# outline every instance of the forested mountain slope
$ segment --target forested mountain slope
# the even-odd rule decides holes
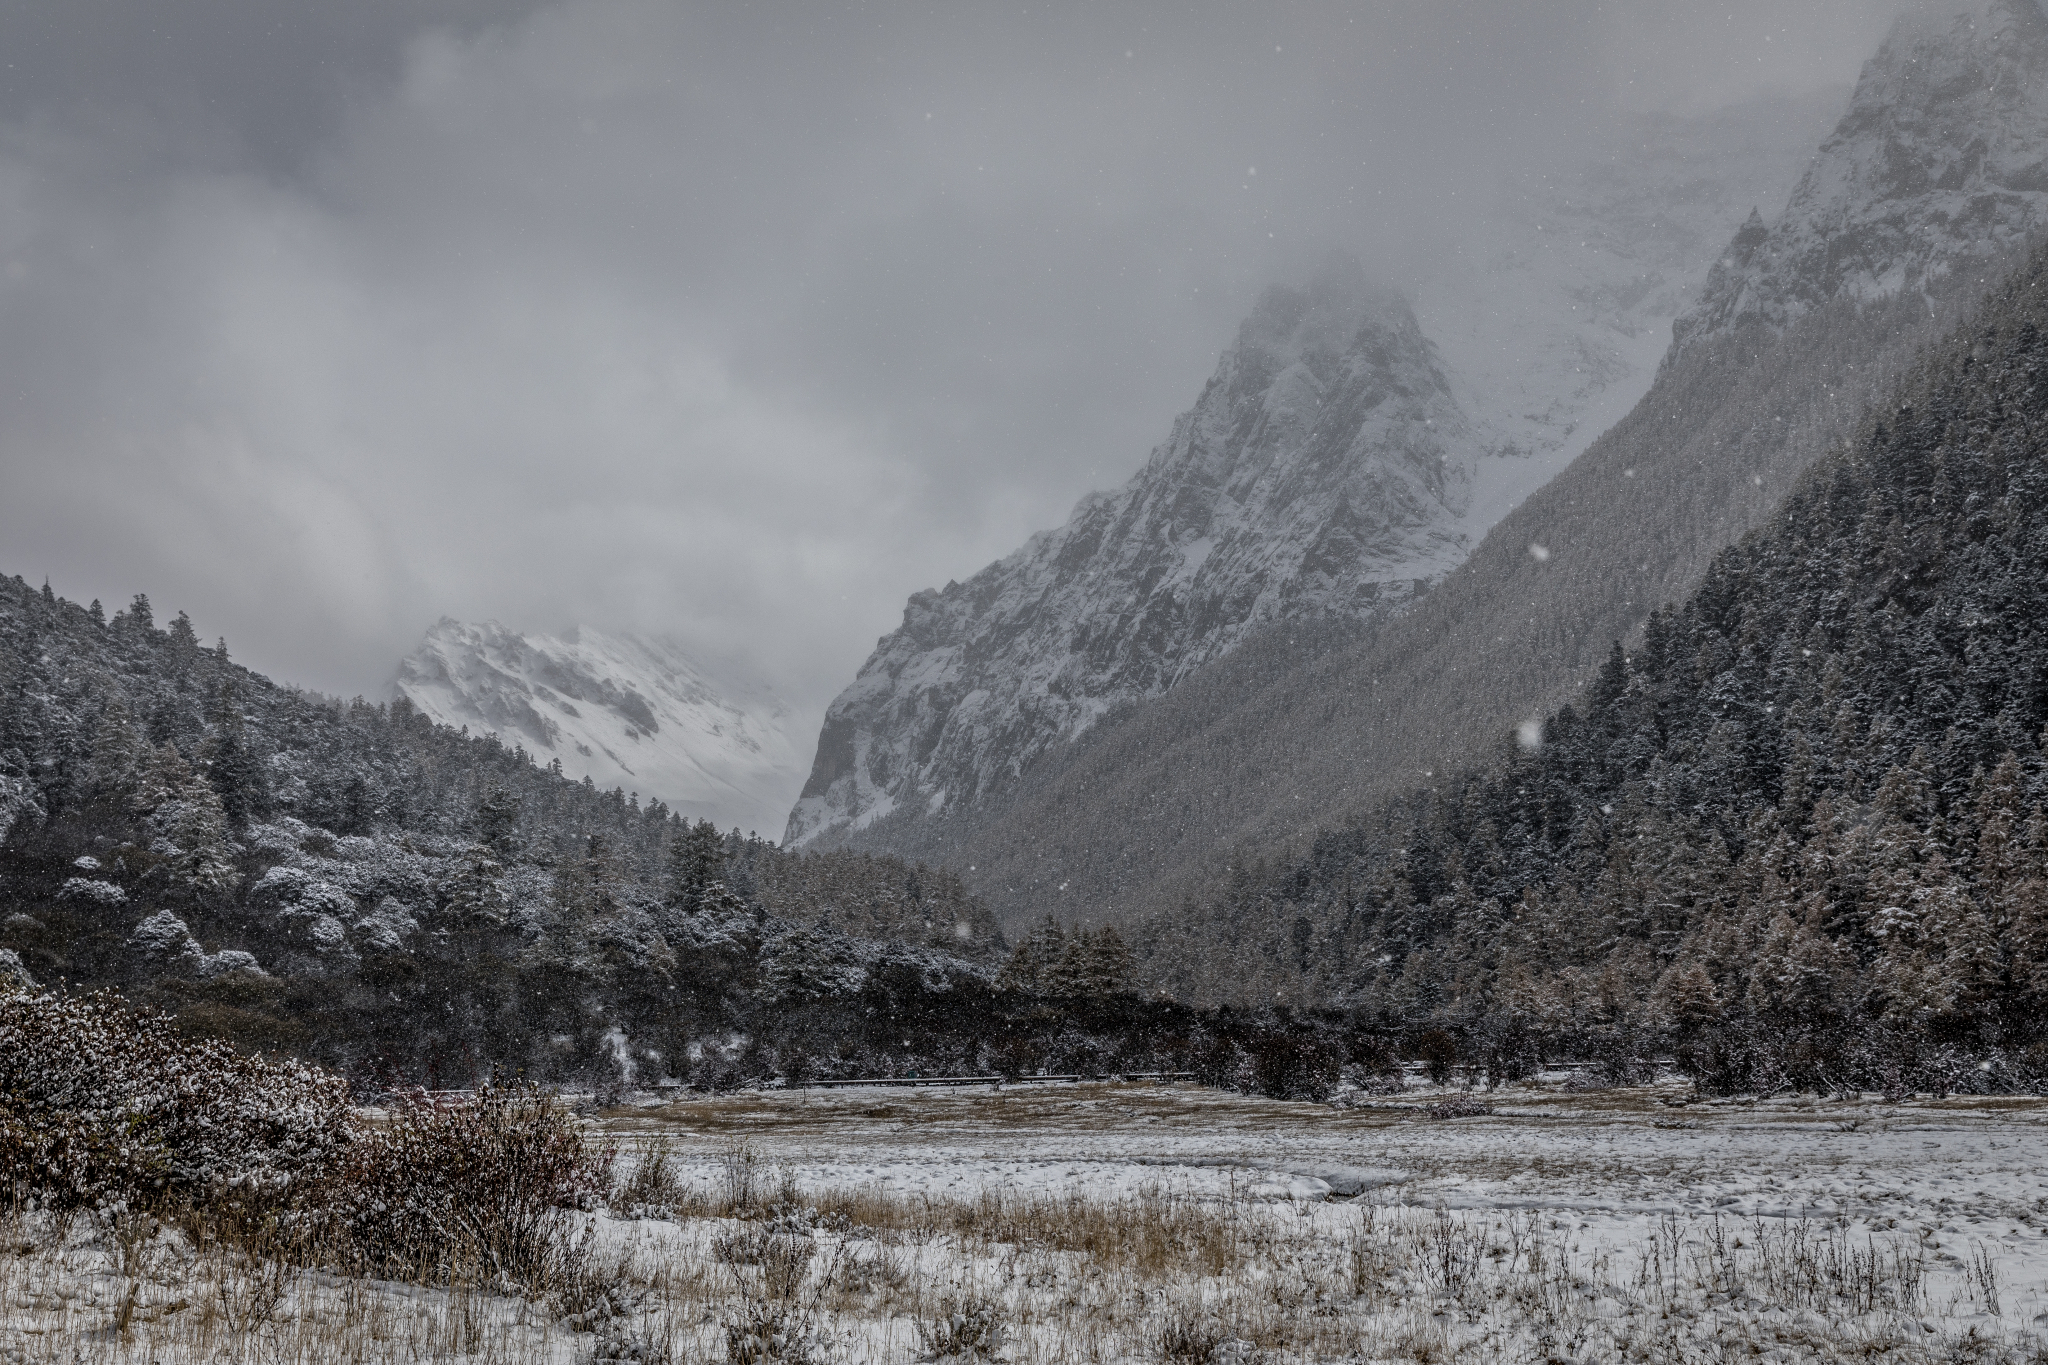
[[[832,1042],[859,1050],[860,1031],[834,1013],[991,976],[1003,945],[990,914],[947,873],[850,852],[798,856],[563,775],[502,744],[435,724],[407,703],[343,703],[279,687],[201,645],[184,616],[160,629],[144,597],[113,617],[0,577],[0,942],[37,980],[111,986],[175,1009],[196,1027],[313,1056],[362,1075],[465,1083],[493,1063],[545,1077],[586,1079],[625,1064],[681,1075],[703,1058],[701,1043],[782,1019],[800,1002]]]
[[[2048,529],[2048,251],[2041,252],[1864,422],[1854,442],[1819,463],[1762,528],[1720,555],[1685,603],[1652,616],[1635,651],[1615,649],[1585,694],[1484,770],[1413,788],[1357,824],[1322,835],[1305,858],[1239,872],[1223,894],[1155,922],[1144,948],[1162,979],[1185,988],[1330,996],[1491,1030],[1605,1028],[1699,1044],[1734,1084],[1841,1083],[1890,1068],[1927,1068],[1944,1047],[1997,1066],[2035,1055],[2048,1015]]]
[[[1918,222],[1967,187],[1988,205],[1982,220],[1956,217],[1933,256],[1918,236],[1893,270],[1868,253],[1858,274],[1779,271],[1752,279],[1732,309],[1725,284],[1754,257],[1756,230],[1738,232],[1709,289],[1712,302],[1679,326],[1694,342],[1674,351],[1638,408],[1488,533],[1469,560],[1401,616],[1358,631],[1298,622],[1265,633],[1164,696],[1109,717],[1078,742],[1048,755],[1001,801],[947,820],[880,824],[868,842],[954,865],[1007,917],[1042,910],[1119,919],[1175,906],[1234,861],[1295,846],[1315,828],[1423,777],[1473,760],[1518,724],[1562,702],[1596,670],[1613,640],[1632,638],[1653,608],[1689,593],[1714,553],[1763,520],[1802,470],[1851,430],[1857,415],[1906,371],[1921,347],[1960,320],[2013,257],[2006,243],[2048,208],[2032,187],[2048,154],[2048,105],[2030,98],[2017,104],[1953,74],[1997,68],[2048,88],[2048,44],[2037,25],[1996,27],[1997,15],[2037,13],[2032,0],[2005,0],[1936,30],[1905,22],[1866,69],[1849,111],[1770,233],[1801,239],[1830,222]],[[1876,147],[1892,172],[1887,178],[1862,174]],[[1771,305],[1775,287],[1801,291],[1798,307]],[[2000,156],[1976,156],[1995,123]],[[1891,236],[1859,238],[1873,253]]]

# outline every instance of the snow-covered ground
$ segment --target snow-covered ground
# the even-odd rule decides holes
[[[1386,1358],[1429,1358],[1433,1341],[1469,1358],[1519,1359],[1544,1336],[1536,1313],[1501,1306],[1545,1276],[1518,1241],[1549,1245],[1550,1275],[1564,1275],[1591,1314],[1572,1359],[1678,1359],[1744,1342],[1781,1359],[1827,1358],[1818,1342],[1934,1357],[2034,1358],[2048,1324],[2048,1102],[2029,1098],[1691,1100],[1680,1082],[1636,1089],[1574,1090],[1560,1073],[1479,1098],[1492,1114],[1439,1120],[1429,1107],[1464,1093],[1423,1089],[1339,1105],[1276,1102],[1196,1087],[1119,1084],[1011,1087],[998,1092],[886,1089],[771,1093],[689,1101],[605,1125],[631,1142],[669,1134],[700,1180],[713,1183],[742,1148],[807,1192],[861,1190],[906,1202],[1071,1199],[1126,1207],[1188,1199],[1231,1210],[1264,1208],[1275,1227],[1311,1230],[1303,1246],[1357,1246],[1375,1234],[1410,1247],[1387,1261],[1392,1294],[1370,1312]],[[1894,1280],[1891,1312],[1829,1309],[1791,1289],[1790,1262],[1849,1256],[1914,1267]],[[1460,1238],[1496,1277],[1484,1292],[1448,1287],[1426,1262]],[[1090,1358],[1143,1358],[1140,1331]],[[1228,1315],[1229,1290],[1191,1283]],[[1043,1333],[1025,1356],[1059,1358]]]
[[[1195,1086],[1108,1083],[955,1090],[892,1088],[767,1092],[689,1101],[606,1122],[606,1130],[632,1138],[672,1132],[707,1181],[731,1143],[748,1141],[807,1190],[873,1185],[901,1195],[963,1198],[988,1190],[1113,1198],[1164,1185],[1212,1197],[1307,1200],[1358,1195],[1418,1207],[1479,1211],[1535,1210],[1618,1231],[1657,1218],[1844,1218],[1872,1228],[1921,1227],[1947,1252],[1980,1242],[2006,1260],[2031,1296],[2048,1292],[2048,1100],[2003,1097],[1711,1100],[1669,1105],[1688,1096],[1684,1084],[1574,1092],[1559,1072],[1522,1087],[1471,1093],[1494,1113],[1446,1121],[1429,1118],[1427,1106],[1467,1092],[1424,1087],[1344,1105],[1281,1102]]]
[[[595,1134],[622,1144],[622,1173],[661,1150],[672,1167],[656,1217],[616,1193],[613,1210],[587,1218],[586,1252],[553,1288],[529,1298],[269,1272],[164,1235],[123,1255],[114,1228],[78,1220],[65,1235],[17,1215],[0,1236],[0,1361],[371,1360],[866,1362],[960,1359],[1225,1363],[1303,1361],[2038,1361],[2048,1355],[2048,1101],[2027,1098],[1687,1100],[1682,1085],[1574,1091],[1561,1073],[1489,1095],[1423,1090],[1335,1105],[1275,1102],[1193,1087],[1114,1083],[943,1091],[891,1088],[746,1094],[628,1107],[592,1124]],[[1457,1098],[1492,1105],[1490,1115],[1438,1117]]]

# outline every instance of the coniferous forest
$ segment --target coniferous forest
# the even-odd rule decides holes
[[[1152,922],[1141,942],[1154,974],[1186,991],[1253,974],[1252,992],[1339,1003],[1390,1022],[1441,1021],[1474,1063],[1512,1074],[1560,1047],[1607,1058],[1618,1071],[1669,1054],[1717,1090],[2035,1088],[2048,1079],[2048,545],[2048,253],[2026,265],[1836,452],[1819,463],[1769,523],[1719,556],[1696,594],[1655,614],[1634,651],[1619,646],[1581,699],[1506,740],[1494,764],[1384,802],[1368,820],[1323,833],[1304,857],[1238,867],[1212,898]]]
[[[1139,1070],[1187,1061],[1191,1012],[1128,995],[1129,952],[1052,955],[1047,972],[999,975],[1008,948],[993,918],[947,871],[849,851],[793,854],[536,765],[525,752],[433,724],[405,703],[344,702],[279,687],[202,644],[183,614],[160,627],[145,596],[110,616],[15,579],[0,579],[0,941],[5,969],[62,991],[117,987],[128,1000],[171,1010],[189,1031],[316,1059],[367,1085],[465,1086],[492,1071],[597,1088],[672,1078],[716,1087],[771,1077],[977,1070]]]

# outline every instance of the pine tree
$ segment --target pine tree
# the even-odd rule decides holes
[[[478,842],[465,850],[455,871],[437,890],[445,913],[458,925],[480,925],[494,928],[504,925],[507,905],[503,884],[503,868],[488,845]]]
[[[693,913],[704,905],[710,888],[723,882],[726,865],[725,841],[711,822],[702,819],[694,825],[684,827],[672,837],[668,851],[666,901],[669,907]]]
[[[209,718],[213,732],[201,752],[207,779],[219,797],[230,827],[243,828],[251,819],[263,813],[266,802],[261,763],[249,745],[239,696],[233,678],[225,674],[225,642],[216,651],[222,665]]]
[[[1055,994],[1058,965],[1066,955],[1067,935],[1055,918],[1049,915],[1014,947],[998,978],[999,988],[1031,995]]]
[[[229,845],[227,818],[220,797],[204,778],[189,772],[174,797],[155,813],[169,840],[179,849],[172,871],[173,885],[192,897],[215,897],[231,889],[241,881]],[[173,813],[168,821],[160,819],[167,809]]]
[[[95,729],[90,770],[93,789],[100,798],[116,805],[132,807],[136,800],[140,769],[147,754],[147,748],[123,699],[116,695],[108,699],[102,710]]]
[[[1122,937],[1113,926],[1104,926],[1088,940],[1086,952],[1086,994],[1099,997],[1130,992],[1132,988],[1134,956]]]
[[[517,857],[521,849],[520,833],[522,802],[517,793],[492,781],[487,784],[477,804],[474,821],[479,843],[498,858]]]

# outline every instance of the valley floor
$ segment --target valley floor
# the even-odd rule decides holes
[[[594,1126],[623,1147],[622,1170],[653,1149],[668,1171],[590,1222],[582,1260],[543,1300],[286,1275],[265,1307],[248,1266],[164,1236],[124,1265],[116,1237],[81,1221],[62,1236],[27,1219],[8,1231],[0,1273],[0,1360],[907,1360],[988,1356],[1017,1362],[1327,1360],[1451,1361],[2048,1360],[2048,1100],[2001,1098],[1693,1101],[1679,1085],[1576,1092],[1558,1074],[1493,1094],[1422,1090],[1339,1106],[1276,1102],[1190,1087],[1113,1083],[943,1091],[894,1089],[749,1093],[616,1110]],[[1491,1105],[1493,1113],[1445,1118],[1461,1100]]]

